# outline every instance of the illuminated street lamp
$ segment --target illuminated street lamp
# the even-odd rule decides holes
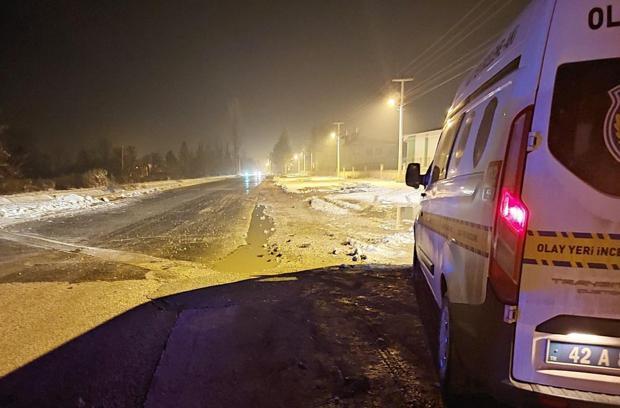
[[[331,137],[336,139],[337,151],[337,171],[336,173],[337,177],[340,177],[340,130],[341,126],[345,123],[341,122],[334,122],[333,124],[337,126],[337,131],[335,132],[331,132]]]
[[[399,113],[399,122],[398,145],[398,159],[397,163],[398,169],[398,174],[400,175],[402,168],[403,139],[403,121],[404,99],[404,86],[405,82],[409,82],[413,81],[413,78],[403,78],[399,79],[394,79],[391,81],[400,83],[400,96],[398,105],[394,97],[387,101],[390,106],[397,106]]]

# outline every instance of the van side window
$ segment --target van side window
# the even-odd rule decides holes
[[[445,179],[447,175],[447,168],[450,156],[456,135],[458,132],[463,116],[462,114],[457,117],[448,120],[444,128],[437,147],[433,161],[431,183],[441,179]]]
[[[473,122],[475,115],[475,111],[472,110],[465,115],[464,122],[461,126],[461,129],[457,136],[456,142],[450,162],[449,166],[450,168],[449,173],[451,174],[455,172],[463,156],[471,130]]]
[[[496,110],[498,102],[497,98],[492,98],[486,106],[477,134],[473,154],[473,165],[475,168],[478,164],[486,147],[492,126],[493,120]]]

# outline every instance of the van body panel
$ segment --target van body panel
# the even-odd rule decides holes
[[[434,157],[425,198],[415,223],[416,251],[426,255],[420,265],[438,306],[447,294],[455,319],[457,353],[467,358],[473,380],[497,392],[499,383],[520,389],[582,401],[620,401],[620,370],[608,369],[601,356],[602,365],[565,364],[549,358],[550,350],[578,344],[610,349],[620,366],[620,167],[620,3],[597,0],[540,0],[531,2],[463,82],[453,102]],[[531,132],[518,134],[529,137],[521,190],[519,180],[514,187],[519,200],[517,210],[523,209],[527,228],[516,240],[518,247],[524,242],[523,258],[516,252],[512,280],[517,279],[518,294],[516,306],[502,304],[500,299],[509,299],[492,289],[497,282],[497,267],[489,279],[489,265],[498,265],[493,249],[498,207],[499,185],[506,153],[512,122],[523,112],[531,112]],[[496,364],[486,361],[497,356]]]
[[[537,85],[529,81],[535,81],[539,78],[549,25],[555,4],[555,0],[539,0],[531,2],[516,20],[507,28],[482,61],[477,65],[460,86],[454,99],[449,112],[452,114],[464,105],[471,96],[512,61],[520,57],[519,72],[528,72],[522,76],[527,79],[525,83],[521,82],[516,92],[523,91],[526,95],[531,95],[531,87]]]
[[[522,198],[529,211],[529,218],[519,295],[512,374],[517,381],[620,396],[620,370],[605,369],[596,362],[590,366],[572,366],[549,363],[547,357],[550,341],[620,347],[620,338],[586,333],[551,333],[538,331],[544,323],[562,315],[600,319],[610,319],[620,326],[620,249],[620,213],[620,196],[610,193],[614,183],[601,179],[608,176],[619,184],[620,159],[616,162],[600,153],[587,158],[578,156],[588,151],[592,143],[603,144],[604,127],[580,121],[561,134],[550,134],[560,119],[568,122],[571,108],[581,113],[592,108],[592,103],[577,97],[562,102],[562,93],[573,96],[579,94],[574,88],[584,89],[588,97],[613,107],[613,98],[595,88],[605,77],[603,68],[595,72],[597,61],[608,68],[611,59],[620,57],[620,3],[591,0],[561,0],[556,8],[552,18],[531,128],[540,138],[540,143],[527,157],[523,185]],[[568,149],[573,149],[574,160],[559,159],[557,151],[552,151],[552,136],[564,138]],[[582,72],[588,75],[572,75],[570,85],[560,78],[567,69],[577,68],[573,64],[592,61],[593,65]],[[594,173],[603,159],[608,163],[608,173]],[[601,86],[620,85],[620,59],[616,81]],[[592,170],[591,184],[584,174]],[[599,110],[590,115],[605,114]],[[596,123],[604,123],[601,115]]]
[[[472,124],[457,165],[448,163],[445,177],[427,185],[426,198],[421,201],[421,215],[416,223],[415,232],[416,244],[430,257],[434,267],[434,274],[424,273],[438,305],[443,297],[443,280],[451,303],[482,304],[487,296],[488,258],[496,204],[485,185],[485,174],[491,163],[501,162],[504,157],[510,125],[513,117],[525,107],[534,103],[544,47],[554,2],[549,0],[532,3],[504,33],[481,63],[473,71],[460,88],[454,100],[435,155],[434,163],[438,162],[442,140],[450,126],[458,126],[459,130],[453,145],[459,146],[459,139],[464,131],[463,119],[473,113]],[[476,139],[482,125],[485,109],[492,103],[496,104],[487,142],[480,148],[482,152],[477,162],[473,159]],[[429,172],[438,172],[435,165]]]

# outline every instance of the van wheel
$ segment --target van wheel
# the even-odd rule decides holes
[[[462,395],[463,391],[463,385],[466,375],[463,369],[455,347],[454,334],[450,312],[450,303],[446,295],[442,301],[442,307],[440,313],[438,344],[438,371],[441,389],[446,405],[450,406],[455,404],[458,396]]]

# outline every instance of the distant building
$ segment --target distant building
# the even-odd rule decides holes
[[[441,132],[441,129],[432,130],[411,134],[405,136],[405,142],[407,146],[406,153],[406,163],[421,163],[421,172],[426,172],[433,158]]]
[[[342,163],[343,167],[349,169],[353,167],[357,170],[379,170],[382,165],[384,169],[396,169],[397,163],[398,148],[396,142],[363,138],[356,138],[349,142],[341,145]]]

